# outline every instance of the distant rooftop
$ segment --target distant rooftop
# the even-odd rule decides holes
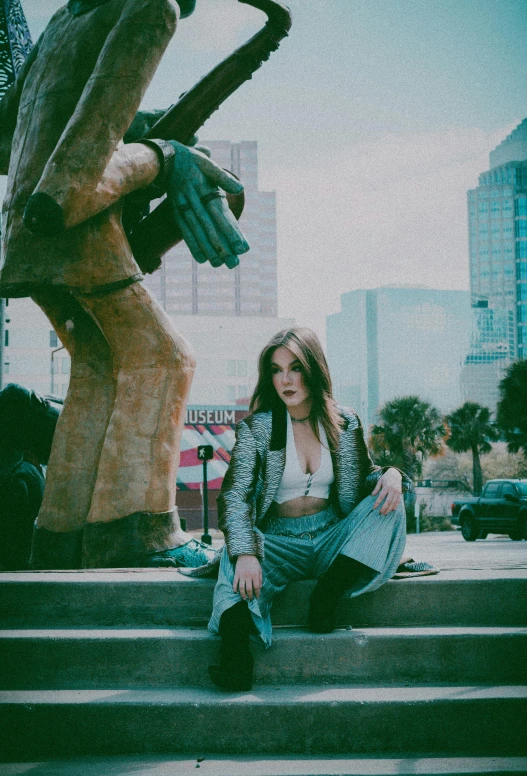
[[[527,117],[490,153],[489,159],[490,169],[512,162],[517,162],[527,160]]]

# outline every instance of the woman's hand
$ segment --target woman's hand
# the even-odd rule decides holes
[[[402,493],[402,475],[397,469],[389,468],[379,479],[372,493],[373,496],[378,495],[373,507],[376,508],[382,503],[380,513],[384,515],[396,509],[400,501]]]
[[[233,592],[238,592],[245,601],[248,597],[251,601],[254,597],[259,598],[262,585],[262,570],[261,565],[257,557],[253,555],[238,555],[236,563],[236,567],[233,585]]]

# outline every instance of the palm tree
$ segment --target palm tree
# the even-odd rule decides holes
[[[370,442],[374,459],[381,465],[393,464],[404,470],[412,478],[421,477],[423,461],[427,456],[440,454],[445,431],[440,412],[429,403],[416,396],[399,397],[386,403],[379,412],[380,423],[372,427]]]
[[[457,453],[470,451],[472,455],[473,471],[473,493],[480,494],[482,487],[482,473],[480,455],[492,451],[491,441],[499,439],[499,434],[496,427],[491,419],[491,411],[478,403],[469,401],[444,418],[450,434],[446,441],[447,446]]]
[[[527,360],[522,360],[513,363],[509,366],[505,375],[500,384],[500,398],[497,408],[497,423],[508,444],[508,451],[512,453],[522,451],[527,458]]]

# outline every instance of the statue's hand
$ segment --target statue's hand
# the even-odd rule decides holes
[[[219,190],[238,195],[243,189],[243,185],[229,173],[219,167],[210,159],[200,151],[185,146],[175,141],[170,141],[175,150],[174,166],[167,188],[167,194],[173,205],[175,219],[188,246],[195,260],[201,263],[209,261],[214,268],[224,264],[231,269],[239,264],[238,255],[249,251],[249,246],[227,204],[225,194]]]

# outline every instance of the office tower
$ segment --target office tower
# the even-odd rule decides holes
[[[241,257],[240,265],[234,270],[197,264],[184,244],[180,243],[164,257],[162,268],[146,279],[145,283],[163,305],[169,315],[262,316],[277,316],[276,221],[276,197],[274,192],[263,192],[258,190],[258,169],[257,144],[254,140],[235,143],[228,141],[206,141],[205,145],[210,148],[213,160],[226,169],[230,170],[242,180],[245,188],[245,208],[240,220],[241,227],[251,247],[249,252]]]
[[[527,118],[489,155],[489,170],[480,175],[478,188],[468,191],[469,253],[470,261],[470,285],[474,303],[486,300],[489,309],[510,311],[513,315],[515,344],[511,358],[527,358]]]
[[[396,288],[387,287],[370,290],[356,290],[341,295],[341,312],[327,316],[327,353],[337,400],[357,411],[366,428],[377,420],[378,409],[388,401],[400,396],[415,395],[429,402],[445,413],[454,409],[461,403],[460,376],[468,349],[471,315],[469,292],[427,289],[414,287]]]
[[[504,373],[506,366],[514,360],[515,348],[515,319],[513,310],[507,308],[501,309],[489,308],[487,300],[480,300],[472,306],[472,321],[469,350],[461,374],[461,390],[463,399],[478,402],[494,411],[499,397],[499,383]]]
[[[7,299],[4,316],[5,320],[3,360],[3,382],[4,386],[12,382],[18,383],[46,395],[65,396],[69,380],[70,366],[70,357],[58,338],[49,321],[40,308],[29,298]]]

